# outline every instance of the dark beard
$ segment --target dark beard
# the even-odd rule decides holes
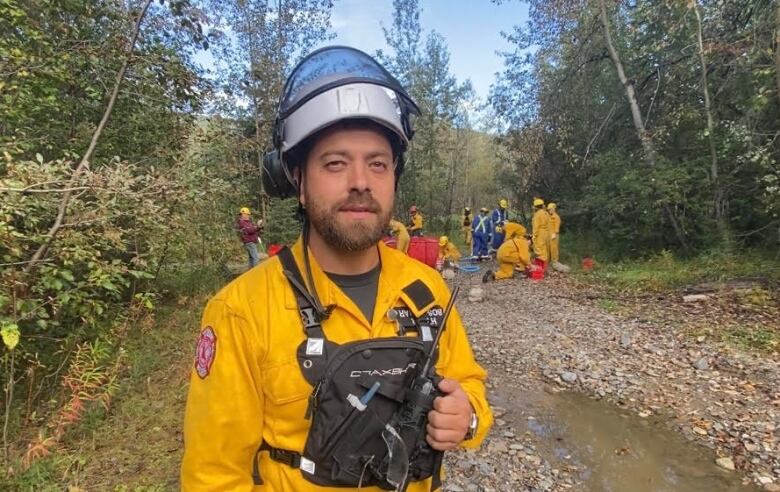
[[[375,245],[382,237],[390,222],[392,206],[385,211],[381,211],[381,206],[373,198],[369,192],[351,192],[348,199],[327,209],[318,204],[317,200],[304,191],[307,205],[306,211],[309,221],[326,243],[337,249],[348,252],[362,251]],[[361,206],[376,214],[376,220],[343,225],[337,221],[337,216],[341,208],[346,206]]]

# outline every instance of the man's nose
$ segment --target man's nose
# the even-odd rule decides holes
[[[358,163],[354,163],[349,166],[348,179],[349,188],[360,191],[365,191],[370,190],[369,177],[369,168],[367,163],[360,162]]]

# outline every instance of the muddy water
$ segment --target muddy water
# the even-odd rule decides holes
[[[605,401],[596,401],[576,393],[541,393],[530,395],[522,390],[510,395],[504,393],[491,395],[492,402],[507,409],[504,420],[511,421],[517,429],[531,432],[538,438],[540,449],[553,462],[574,466],[579,469],[582,482],[576,489],[597,492],[682,492],[753,491],[760,490],[750,485],[743,485],[738,474],[721,469],[714,463],[715,453],[704,447],[687,441],[680,435],[657,422],[631,414]]]

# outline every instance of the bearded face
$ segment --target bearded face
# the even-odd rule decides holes
[[[302,183],[301,202],[315,231],[331,247],[344,251],[359,251],[375,246],[382,236],[391,218],[395,187],[394,164],[392,149],[386,135],[370,127],[355,129],[337,127],[323,132],[310,150]]]

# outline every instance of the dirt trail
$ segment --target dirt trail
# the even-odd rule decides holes
[[[780,362],[777,357],[744,352],[693,337],[672,326],[606,313],[563,276],[536,283],[519,279],[485,285],[483,302],[469,302],[466,295],[472,286],[482,287],[479,275],[464,275],[454,280],[464,286],[458,307],[466,323],[477,358],[490,370],[489,388],[492,404],[496,407],[497,423],[481,451],[451,453],[448,458],[449,475],[445,491],[519,490],[540,491],[577,490],[651,491],[676,490],[758,490],[739,483],[763,484],[764,490],[780,490],[780,457],[778,435],[780,424]],[[78,461],[65,476],[62,484],[76,485],[85,490],[177,490],[181,444],[181,420],[199,307],[183,305],[181,311],[155,332],[147,333],[134,350],[156,354],[159,360],[145,372],[138,367],[135,386],[122,393],[111,417],[88,438],[71,447]],[[717,457],[730,458],[737,470],[731,472],[713,464]],[[673,467],[663,461],[664,455],[674,461]]]
[[[780,361],[776,355],[753,354],[691,336],[676,326],[605,313],[562,276],[535,282],[521,279],[485,284],[483,302],[468,302],[465,295],[458,304],[479,360],[490,370],[491,398],[510,415],[502,418],[492,434],[483,452],[450,457],[456,479],[450,490],[698,490],[681,486],[678,477],[708,475],[719,485],[702,490],[739,490],[739,480],[763,485],[766,490],[780,490],[780,455],[778,433],[780,426]],[[605,428],[601,436],[591,431],[592,442],[571,444],[586,454],[614,453],[614,459],[600,462],[619,461],[642,447],[646,462],[654,446],[662,448],[656,454],[694,455],[708,447],[714,450],[690,462],[691,470],[679,470],[665,479],[678,484],[670,488],[657,481],[641,488],[637,475],[623,486],[608,487],[604,484],[617,482],[614,476],[600,477],[597,473],[616,474],[615,470],[593,470],[560,452],[554,432],[548,431],[557,425],[588,432],[599,425]],[[621,420],[630,420],[629,431],[646,426],[654,433],[679,442],[648,444],[653,438],[631,437],[632,442],[609,449],[609,428],[619,428]],[[572,403],[571,396],[559,396],[562,390],[605,400],[593,409],[590,400]],[[477,274],[456,279],[466,289],[482,285]],[[536,411],[548,417],[547,431],[538,429]],[[733,473],[713,464],[718,456],[727,468],[732,461],[737,470]],[[606,413],[619,412],[611,422],[598,422]],[[581,412],[565,410],[574,404]],[[647,468],[637,473],[652,474]]]

